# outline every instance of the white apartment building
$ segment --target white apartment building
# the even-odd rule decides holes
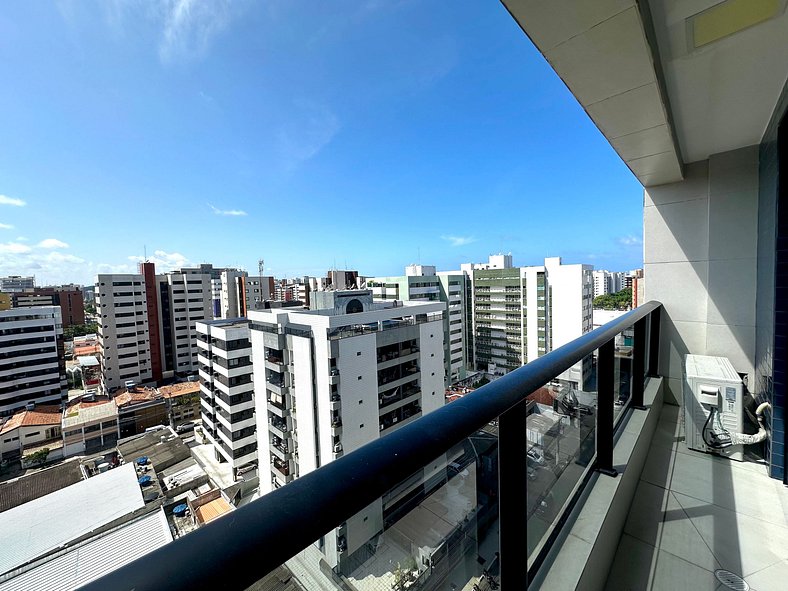
[[[0,311],[0,416],[8,416],[30,404],[59,404],[67,399],[67,387],[61,315],[60,306],[44,306]]]
[[[199,371],[203,433],[213,445],[217,460],[230,463],[234,477],[237,469],[256,460],[258,444],[256,428],[254,390],[249,323],[246,319],[231,319],[197,323]]]
[[[467,336],[471,311],[466,298],[470,295],[468,276],[461,272],[437,272],[434,266],[413,264],[406,267],[404,276],[366,278],[366,286],[373,291],[374,299],[410,301],[442,301],[447,303],[447,313],[444,326],[444,356],[446,368],[446,386],[465,378],[467,368],[471,362]]]
[[[593,270],[593,297],[619,292],[626,287],[625,282],[625,273],[621,272],[612,272],[604,270]]]
[[[445,302],[373,302],[371,290],[313,291],[313,309],[293,311],[286,308],[250,312],[258,437],[258,459],[261,494],[265,494],[438,408],[444,404],[443,334]],[[384,517],[389,507],[380,499],[323,539],[322,551],[332,567],[346,560],[382,530]],[[435,464],[425,468],[425,479],[440,467]],[[419,486],[424,480],[416,479],[409,490]]]
[[[239,281],[248,276],[247,272],[234,269],[226,269],[222,271],[219,281],[220,285],[220,305],[219,314],[214,308],[213,312],[214,318],[237,318],[245,314],[240,313],[243,309],[243,305],[240,300],[239,295]]]
[[[101,387],[103,392],[110,392],[125,385],[129,380],[139,385],[154,379],[150,356],[157,355],[158,351],[151,351],[149,327],[148,304],[143,274],[99,274],[96,279],[96,309],[100,319],[98,331],[99,343],[99,361],[101,373]]]

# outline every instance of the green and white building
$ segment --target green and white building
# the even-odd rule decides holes
[[[475,368],[494,374],[503,375],[592,330],[592,310],[593,288],[592,266],[580,264],[563,265],[560,257],[547,258],[542,266],[513,267],[511,255],[492,255],[488,263],[463,265],[462,269],[471,278],[473,298],[473,343]],[[570,369],[562,376],[562,380],[582,388],[589,376],[591,369],[590,360]]]
[[[410,265],[405,268],[405,276],[367,278],[366,287],[371,290],[375,299],[417,302],[440,301],[447,303],[447,311],[444,323],[444,348],[445,382],[447,387],[453,383],[464,379],[468,368],[472,366],[472,349],[468,337],[472,328],[472,319],[470,280],[467,274],[460,272],[436,272],[436,267],[425,265]]]

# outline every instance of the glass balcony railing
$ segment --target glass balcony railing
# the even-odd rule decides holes
[[[271,453],[272,476],[279,479],[276,490],[235,510],[232,519],[217,520],[93,582],[82,589],[182,589],[209,588],[246,589],[290,560],[314,558],[314,571],[337,581],[348,581],[357,590],[404,589],[412,590],[493,588],[524,589],[550,551],[568,515],[594,470],[603,478],[617,474],[613,464],[614,432],[625,416],[642,407],[645,382],[657,366],[660,304],[652,301],[457,400],[421,417],[419,408],[397,409],[400,428],[384,430],[380,438],[346,454],[336,441],[335,460],[284,485],[297,472],[296,465]],[[189,564],[188,568],[173,570],[176,564]]]

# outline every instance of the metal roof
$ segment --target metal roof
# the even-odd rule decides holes
[[[0,583],[0,591],[26,591],[32,589],[39,591],[69,591],[77,588],[172,541],[172,536],[163,509],[154,512],[77,545],[70,549],[47,558],[18,575]]]
[[[6,573],[70,542],[94,530],[143,507],[144,503],[134,466],[124,465],[13,508],[0,514],[0,574]]]
[[[83,474],[78,460],[73,459],[60,464],[25,475],[10,481],[0,483],[0,513],[49,494],[68,486],[75,484],[83,480]]]

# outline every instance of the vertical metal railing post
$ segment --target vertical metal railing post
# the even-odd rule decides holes
[[[650,313],[649,350],[648,377],[655,377],[659,375],[659,359],[660,337],[661,309],[658,307]]]
[[[647,319],[643,318],[635,323],[634,328],[634,342],[633,344],[634,352],[632,364],[632,372],[631,407],[635,409],[645,410],[643,398],[645,377],[645,365],[646,325]]]
[[[523,551],[527,537],[527,432],[526,427],[527,401],[523,400],[500,416],[498,433],[499,441],[499,526],[500,582],[508,589],[527,589],[527,557]]]
[[[598,349],[597,381],[598,398],[597,403],[596,428],[596,470],[610,476],[617,476],[618,472],[613,467],[614,402],[615,344],[615,337]]]

